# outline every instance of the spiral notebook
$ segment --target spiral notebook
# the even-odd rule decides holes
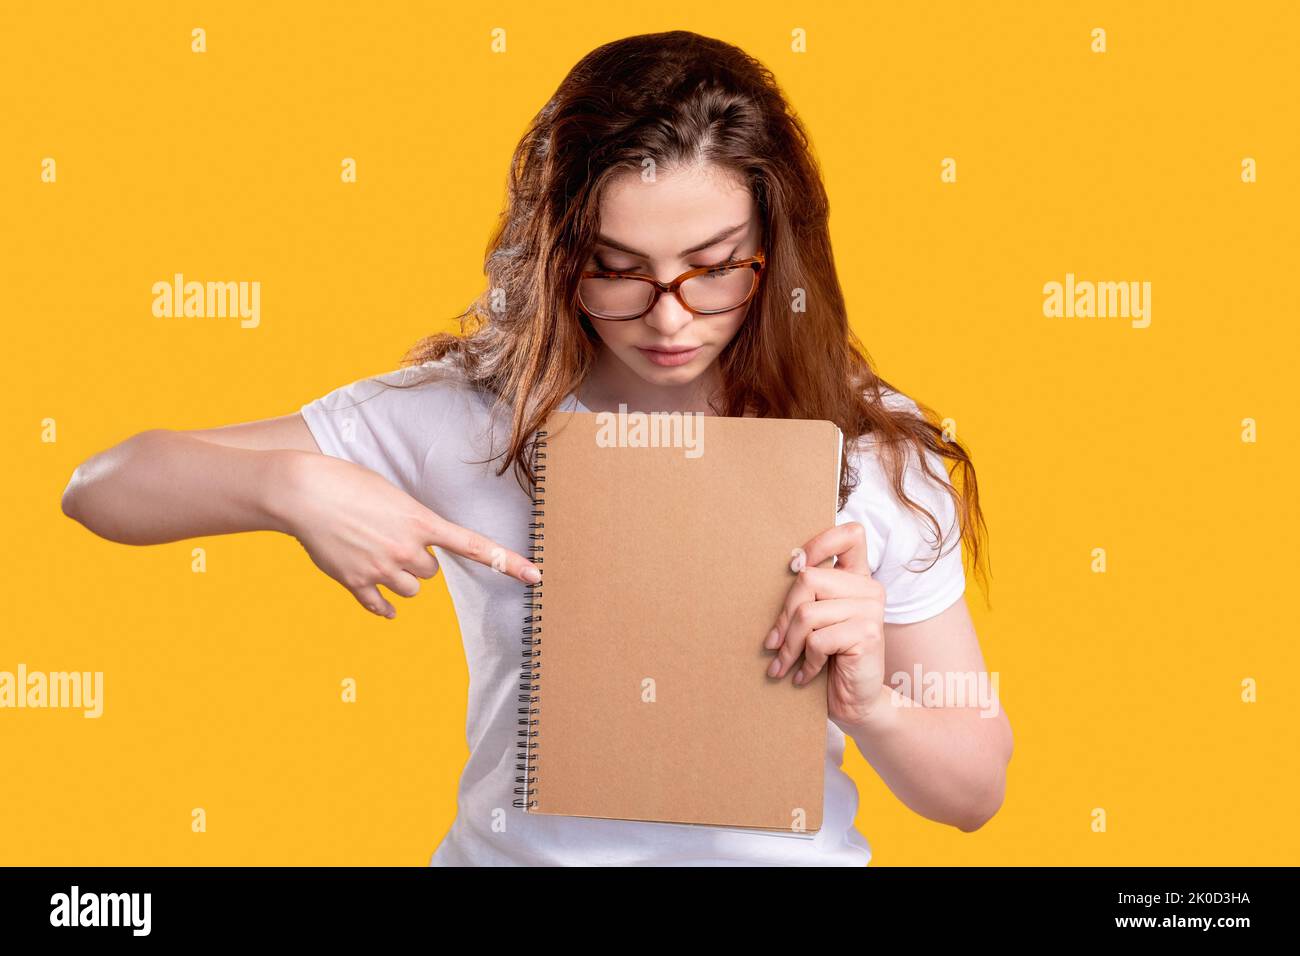
[[[765,676],[773,653],[762,647],[795,578],[790,566],[793,550],[836,522],[843,435],[832,422],[656,413],[652,415],[556,411],[537,433],[533,455],[535,476],[530,547],[543,579],[528,588],[524,607],[516,805],[527,812],[749,830],[811,838],[821,828],[827,736],[826,671],[804,686]]]

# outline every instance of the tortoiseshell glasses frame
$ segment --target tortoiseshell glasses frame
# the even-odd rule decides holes
[[[759,251],[752,256],[711,266],[701,267],[687,271],[667,284],[647,275],[612,271],[585,271],[581,273],[577,295],[579,305],[585,313],[592,317],[606,321],[631,321],[642,317],[654,308],[662,294],[668,293],[673,294],[682,307],[696,316],[709,316],[729,313],[745,305],[752,300],[759,287],[759,281],[766,264],[765,252]],[[647,304],[639,313],[613,316],[596,311],[589,307],[582,297],[582,282],[588,279],[617,279],[634,280],[647,283],[653,287],[653,294],[649,296]],[[751,268],[753,278],[748,292],[742,300],[722,308],[705,310],[696,308],[686,301],[681,291],[683,284],[694,278],[712,273],[730,272],[742,268]]]

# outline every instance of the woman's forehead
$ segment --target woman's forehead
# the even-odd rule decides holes
[[[754,225],[754,204],[752,194],[743,182],[693,168],[647,179],[635,173],[624,174],[607,189],[600,202],[600,234],[614,243],[651,256],[674,257],[738,225],[751,228],[736,230],[728,239],[732,241],[749,235]]]

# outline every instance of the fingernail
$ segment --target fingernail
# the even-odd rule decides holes
[[[776,677],[780,671],[781,663],[779,658],[774,658],[767,671],[767,676],[772,677]]]
[[[395,618],[395,609],[390,609],[385,615],[386,618],[391,619]]]
[[[775,627],[769,632],[764,645],[766,649],[773,650],[777,648],[780,638],[779,632]]]
[[[797,671],[793,679],[794,684],[798,685],[803,683],[804,676],[804,672],[802,668],[798,671]]]
[[[801,572],[806,565],[806,554],[802,548],[796,548],[792,550],[792,559],[790,565],[790,570],[795,573]]]
[[[541,581],[541,575],[540,570],[533,566],[529,566],[524,570],[523,575],[524,579],[529,583],[537,583]]]

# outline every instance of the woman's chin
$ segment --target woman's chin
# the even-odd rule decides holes
[[[638,369],[638,373],[645,382],[658,386],[673,387],[679,387],[687,385],[699,377],[700,371],[695,368],[693,362],[689,365],[672,368],[659,367],[643,363],[643,367]]]

